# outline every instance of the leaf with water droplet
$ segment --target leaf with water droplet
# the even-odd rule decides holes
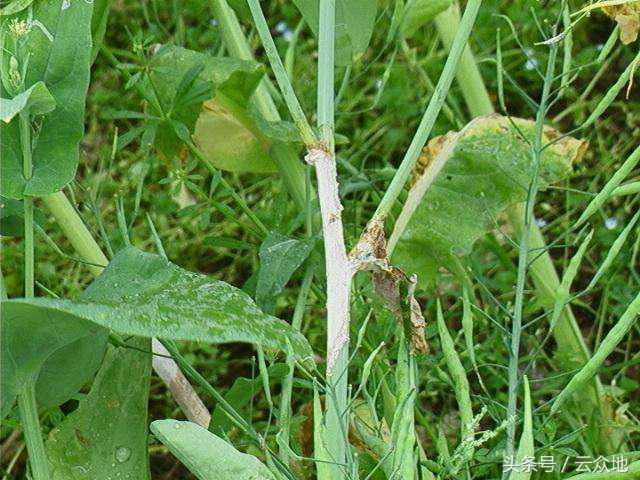
[[[287,351],[290,343],[293,353],[300,359],[311,359],[313,354],[310,346],[305,337],[283,321],[263,313],[246,293],[224,282],[215,280],[206,276],[184,270],[159,256],[143,252],[130,246],[118,253],[99,277],[87,288],[80,301],[38,298],[32,299],[15,299],[4,302],[16,310],[27,308],[53,314],[60,312],[93,322],[112,329],[119,334],[214,343],[243,342],[257,344],[269,349]]]
[[[455,132],[433,139],[428,150],[431,157],[427,167],[412,187],[390,239],[390,246],[396,246],[391,261],[408,272],[417,273],[420,282],[432,282],[439,267],[445,267],[455,271],[459,268],[459,258],[470,253],[475,242],[489,229],[496,226],[498,215],[509,206],[526,200],[527,190],[535,169],[535,160],[532,154],[531,142],[534,137],[535,121],[491,115],[474,120],[460,132]],[[570,137],[560,138],[559,132],[546,127],[543,142],[555,141],[541,154],[537,186],[544,188],[570,174],[573,163],[579,161],[587,143]]]
[[[151,425],[151,430],[156,437],[200,480],[276,480],[274,476],[267,467],[254,456],[242,453],[233,446],[214,434],[194,423],[168,419],[155,421]]]
[[[149,480],[147,445],[147,408],[151,369],[150,339],[134,338],[127,342],[130,348],[110,346],[89,394],[80,402],[78,409],[71,413],[50,435],[46,445],[47,453],[51,464],[54,468],[53,480],[106,480],[110,478],[133,478],[137,480]]]

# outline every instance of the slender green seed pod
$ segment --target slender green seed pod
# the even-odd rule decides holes
[[[589,284],[585,290],[587,291],[594,287],[599,280],[605,273],[614,261],[630,233],[633,229],[640,215],[640,209],[639,209],[628,224],[616,239],[607,254],[603,262],[600,266]]]
[[[625,161],[621,167],[616,172],[602,189],[592,200],[572,228],[577,228],[583,224],[592,215],[608,200],[612,193],[629,174],[633,170],[640,160],[640,146],[638,146]]]
[[[595,109],[583,124],[583,129],[593,124],[612,103],[623,88],[627,83],[640,60],[640,53],[639,51],[635,58],[631,62],[619,78],[607,92],[598,104]]]
[[[468,431],[473,423],[473,413],[470,395],[470,389],[465,370],[455,349],[454,343],[446,326],[439,299],[437,302],[437,317],[438,331],[445,360],[452,380],[457,401],[460,412],[461,426],[461,438],[464,438],[472,432]]]
[[[533,433],[532,406],[529,383],[526,375],[523,379],[525,393],[524,402],[524,414],[523,429],[518,449],[516,455],[516,464],[521,465],[526,458],[533,458],[535,454]],[[511,480],[529,480],[531,476],[532,471],[516,471],[508,478]]]
[[[565,387],[556,398],[551,407],[551,414],[557,412],[564,402],[585,385],[597,372],[606,359],[621,341],[635,322],[640,311],[640,293],[638,293],[621,317],[604,339],[597,350],[585,365],[576,373]]]
[[[578,269],[583,259],[585,253],[594,233],[593,229],[584,239],[577,251],[571,259],[567,268],[562,278],[560,286],[556,291],[554,307],[550,323],[550,331],[552,332],[560,317],[565,306],[568,302],[570,297],[570,288],[577,274]]]

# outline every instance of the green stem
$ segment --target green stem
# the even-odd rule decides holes
[[[546,242],[538,226],[533,222],[529,228],[529,252],[535,252],[536,259],[529,266],[530,274],[534,284],[536,297],[547,308],[553,308],[556,292],[561,284],[552,259],[547,250]],[[590,358],[590,353],[570,306],[566,306],[553,332],[554,338],[562,357],[571,359],[571,365],[566,366],[567,370],[581,366]],[[494,113],[491,101],[475,61],[471,62],[461,62],[457,78],[463,92],[469,89],[484,97],[484,101],[478,101],[468,104],[471,115],[475,117]],[[582,391],[587,404],[598,409],[603,422],[612,422],[612,412],[605,400],[604,391],[599,377],[595,376],[588,388]],[[517,236],[521,236],[524,230],[524,205],[515,205],[507,209],[507,214]],[[611,430],[603,427],[600,431],[601,440],[611,449],[617,443],[611,436]],[[443,22],[440,36],[445,29],[456,31],[459,21],[454,19],[449,22]],[[475,84],[482,83],[482,87]],[[443,43],[448,47],[443,38]]]
[[[34,480],[50,480],[49,467],[41,432],[36,402],[35,391],[35,380],[29,380],[24,389],[18,396],[17,400],[26,443],[29,456],[29,463],[31,467],[31,472]]]
[[[315,134],[311,128],[302,109],[292,86],[285,68],[281,60],[271,34],[258,0],[248,0],[249,7],[251,11],[255,24],[278,84],[291,115],[302,137],[304,143],[308,146],[313,146],[316,142]]]
[[[493,106],[480,73],[477,67],[476,61],[468,44],[464,49],[458,65],[456,76],[457,81],[461,88],[461,93],[469,110],[473,116],[485,115],[493,112]],[[446,49],[451,51],[456,33],[460,26],[460,13],[458,4],[455,2],[447,9],[435,17],[435,24],[439,35]]]
[[[253,53],[240,25],[235,13],[228,4],[226,0],[212,0],[211,4],[215,16],[219,23],[226,48],[233,57],[245,60],[255,60]],[[283,145],[279,148],[273,149],[270,153],[291,196],[300,210],[305,209],[305,182],[304,167],[293,147]],[[269,92],[268,81],[265,77],[259,84],[253,96],[253,101],[259,112],[267,121],[276,122],[281,120],[278,110]]]
[[[524,228],[520,237],[516,290],[512,325],[511,342],[508,371],[507,440],[505,451],[505,457],[513,457],[515,449],[515,441],[517,406],[517,399],[519,376],[518,368],[525,290],[530,248],[529,242],[534,216],[534,209],[538,188],[538,172],[543,146],[543,130],[547,107],[555,70],[555,63],[557,55],[558,43],[553,43],[550,48],[549,56],[540,103],[537,114],[532,150],[535,168],[528,193],[523,222]]]
[[[62,191],[61,191],[42,197],[43,204],[51,213],[57,222],[63,232],[79,255],[86,261],[94,265],[89,266],[90,271],[94,276],[100,274],[104,267],[108,264],[108,260],[73,206]]]
[[[481,4],[482,0],[469,0],[460,24],[455,33],[451,48],[443,70],[418,128],[406,153],[398,169],[384,195],[374,215],[374,220],[383,220],[389,213],[398,197],[402,191],[431,133],[433,127],[442,107],[456,72]]]
[[[34,236],[33,219],[34,215],[33,198],[26,196],[23,201],[24,216],[23,214],[24,224],[24,293],[25,297],[34,297],[35,273],[34,246]],[[31,139],[31,131],[30,120],[28,111],[19,113],[19,128],[23,161],[23,177],[28,181],[32,176],[33,167],[32,162]]]
[[[295,359],[290,354],[287,358],[288,373],[282,383],[282,392],[280,402],[280,413],[279,422],[281,426],[279,435],[282,441],[287,448],[280,448],[279,455],[282,462],[288,465],[290,460],[288,448],[289,443],[291,416],[292,416],[291,405]],[[300,331],[308,297],[313,278],[313,268],[307,267],[298,296],[293,315],[292,326],[295,330]]]

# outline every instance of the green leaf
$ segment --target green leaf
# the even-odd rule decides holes
[[[440,13],[448,8],[453,2],[453,0],[410,0],[405,7],[400,30],[401,35],[406,38],[412,37],[421,27],[435,18]]]
[[[192,132],[204,101],[212,98],[216,92],[236,103],[243,104],[247,102],[264,74],[264,67],[257,62],[240,60],[232,58],[214,57],[184,48],[168,45],[163,47],[155,54],[150,63],[150,77],[153,87],[145,81],[146,89],[153,89],[165,114],[170,115],[171,119],[183,124]],[[169,158],[176,154],[183,142],[175,134],[169,120],[160,123],[161,134],[156,135],[156,147]]]
[[[110,347],[89,393],[80,403],[79,407],[64,420],[62,424],[50,433],[46,446],[53,473],[53,480],[107,480],[116,478],[144,480],[149,478],[147,439],[148,435],[147,410],[151,369],[150,339],[134,339],[128,342],[131,347]]]
[[[509,205],[526,200],[527,188],[535,169],[529,141],[533,138],[535,125],[532,121],[491,115],[474,120],[460,132],[433,139],[425,150],[425,161],[429,164],[412,188],[390,239],[390,245],[396,245],[392,259],[393,263],[408,272],[417,273],[420,281],[433,281],[439,267],[445,267],[455,272],[459,267],[460,258],[470,253],[475,241],[496,224],[496,217]],[[538,183],[542,188],[567,176],[571,171],[572,163],[580,158],[586,143],[567,136],[545,149],[541,158]],[[545,142],[559,137],[559,133],[551,128],[545,130]]]
[[[275,310],[277,298],[294,273],[306,259],[314,247],[315,239],[296,240],[286,237],[276,232],[271,232],[261,245],[259,254],[260,260],[260,268],[256,290],[256,301],[263,311],[272,314]]]
[[[15,96],[11,99],[0,98],[0,118],[3,122],[8,123],[18,114],[25,110],[34,115],[42,115],[50,112],[54,110],[56,106],[55,100],[43,82],[39,81],[23,92]]]
[[[168,419],[154,421],[151,425],[151,432],[200,480],[276,480],[268,468],[255,457],[240,452],[231,445],[207,430],[193,423]]]
[[[371,38],[376,17],[377,1],[371,0],[336,0],[335,63],[339,66],[346,66],[358,60],[366,50]],[[303,17],[317,38],[319,23],[319,0],[293,0]]]
[[[276,166],[270,156],[272,146],[277,142],[300,142],[299,135],[294,125],[288,122],[268,122],[251,105],[250,100],[265,71],[262,65],[252,61],[215,57],[178,47],[166,46],[161,48],[151,61],[151,79],[163,110],[174,121],[164,120],[159,122],[155,145],[166,158],[177,154],[185,141],[190,141],[186,133],[193,134],[193,140],[202,153],[206,161],[218,169],[236,172],[270,173],[276,171]]]
[[[214,343],[245,342],[257,344],[266,348],[287,351],[289,342],[298,358],[312,357],[312,350],[305,337],[283,321],[264,314],[247,294],[227,283],[215,280],[203,275],[186,271],[157,255],[145,253],[133,247],[129,247],[118,253],[99,277],[87,288],[80,301],[37,298],[33,299],[17,299],[4,302],[17,308],[24,307],[41,309],[53,315],[65,314],[91,321],[113,330],[119,334]]]
[[[17,395],[29,381],[36,377],[36,394],[39,404],[44,407],[56,406],[68,400],[91,378],[99,366],[105,349],[107,338],[107,330],[84,319],[80,319],[67,313],[43,308],[18,301],[9,300],[2,302],[0,328],[2,337],[1,416],[5,416],[12,405]]]
[[[23,176],[19,130],[17,118],[8,124],[0,123],[1,149],[2,163],[0,189],[5,196],[19,200],[24,195],[35,196],[46,195],[58,191],[73,179],[78,161],[78,145],[83,135],[85,98],[89,83],[91,55],[91,19],[93,2],[60,0],[34,2],[32,11],[33,23],[30,32],[21,39],[21,51],[29,53],[27,70],[24,85],[30,87],[41,81],[47,86],[58,107],[46,115],[41,123],[38,134],[34,139],[32,151],[33,163],[33,177],[27,181]],[[11,50],[4,53],[13,55],[20,60],[20,56]],[[1,26],[4,33],[8,21]],[[0,92],[1,96],[7,97],[6,92]]]

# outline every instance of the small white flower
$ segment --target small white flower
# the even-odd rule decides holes
[[[536,218],[535,220],[535,224],[540,228],[542,228],[546,226],[547,225],[547,221],[545,219],[541,218]]]
[[[537,59],[535,58],[533,49],[529,48],[525,48],[524,52],[527,58],[527,60],[525,64],[525,69],[530,71],[535,69],[538,67],[539,63]]]
[[[609,230],[611,230],[615,229],[618,225],[618,219],[615,217],[610,217],[606,219],[604,223],[606,228]]]
[[[292,30],[288,29],[287,29],[283,32],[282,33],[282,38],[287,42],[291,42],[292,38],[293,40],[294,33]]]
[[[281,22],[278,22],[275,28],[276,32],[283,34],[288,28],[287,24],[283,21],[279,21]]]

